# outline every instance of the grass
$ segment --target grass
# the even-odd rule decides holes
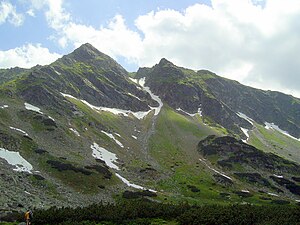
[[[191,203],[199,203],[206,204],[218,202],[223,203],[226,201],[219,195],[222,191],[222,187],[215,184],[215,182],[210,175],[199,162],[199,154],[197,151],[197,145],[200,140],[211,134],[215,134],[219,133],[198,122],[199,118],[191,118],[175,112],[170,107],[164,107],[159,115],[156,126],[156,133],[151,137],[149,142],[151,155],[155,158],[166,172],[172,171],[169,177],[158,182],[157,187],[158,190],[163,190],[161,198],[173,202],[187,201]],[[200,192],[193,192],[188,188],[188,184],[200,189]]]
[[[181,115],[170,108],[165,106],[159,115],[156,125],[156,133],[149,139],[150,153],[158,162],[164,172],[168,173],[168,177],[161,180],[157,183],[156,189],[162,194],[158,196],[158,199],[168,202],[177,203],[184,201],[194,204],[226,204],[247,202],[245,203],[263,205],[270,203],[259,198],[260,195],[247,184],[243,182],[236,180],[232,186],[225,186],[217,183],[212,176],[212,172],[206,168],[207,167],[198,161],[199,155],[197,151],[197,145],[200,140],[211,134],[220,135],[220,131],[209,128],[202,124],[201,118],[196,117],[192,118],[188,116]],[[249,188],[254,196],[245,198],[241,197],[233,192],[238,191]],[[233,170],[245,170],[242,166],[238,164],[233,164]],[[188,185],[194,186],[200,190],[199,192],[192,192]],[[229,198],[220,196],[224,192],[231,194]],[[210,158],[213,164],[217,162],[218,158]]]
[[[297,150],[298,149],[300,148],[300,142],[289,137],[275,130],[269,130],[258,124],[255,124],[256,128],[251,132],[250,136],[249,143],[257,148],[262,150],[266,152],[271,152],[293,161],[300,163],[300,157]]]

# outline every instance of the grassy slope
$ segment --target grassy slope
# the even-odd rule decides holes
[[[220,193],[224,191],[222,187],[216,184],[212,177],[210,172],[199,160],[199,154],[196,149],[199,141],[210,134],[221,135],[219,133],[200,122],[199,118],[193,118],[179,114],[167,107],[164,107],[159,116],[156,126],[156,133],[151,137],[150,142],[151,155],[158,161],[165,171],[169,171],[169,177],[158,182],[157,188],[161,191],[163,200],[167,201],[176,202],[187,201],[193,203],[226,203],[238,201],[240,200],[234,197],[231,202],[220,197]],[[198,192],[192,192],[189,186],[193,186],[201,190]]]
[[[269,130],[265,128],[261,125],[255,123],[255,128],[250,132],[250,136],[249,143],[257,148],[262,150],[266,152],[271,152],[287,159],[293,161],[300,163],[300,153],[299,155],[300,147],[300,141],[295,140],[275,130]]]
[[[89,165],[94,162],[89,146],[95,141],[110,151],[115,153],[122,160],[126,176],[130,181],[149,185],[159,191],[158,199],[175,202],[186,201],[193,203],[221,203],[240,202],[244,200],[232,194],[230,200],[219,195],[223,192],[231,192],[237,189],[241,190],[245,185],[238,183],[231,189],[218,185],[212,177],[212,172],[198,160],[197,143],[202,139],[211,134],[222,135],[220,130],[204,125],[200,116],[192,117],[179,113],[166,106],[164,106],[156,121],[155,132],[150,138],[148,142],[151,159],[147,155],[143,150],[147,131],[151,128],[152,114],[148,115],[145,119],[140,121],[131,116],[127,117],[122,117],[105,112],[96,112],[79,101],[73,99],[69,99],[83,112],[85,116],[75,116],[68,118],[50,115],[55,118],[59,128],[53,134],[65,136],[63,140],[55,140],[38,143],[29,143],[22,140],[21,154],[38,169],[45,172],[78,191],[86,193],[94,193],[99,191],[98,185],[113,186],[120,182],[115,176],[109,181],[103,179],[95,174],[91,176],[87,176],[70,171],[62,173],[50,167],[45,161],[49,159],[69,162],[78,167]],[[1,104],[8,104],[10,108],[0,109],[2,127],[11,133],[8,126],[15,126],[28,132],[38,140],[54,136],[40,126],[37,131],[31,121],[25,122],[16,112],[24,109],[23,102],[13,99],[7,99]],[[257,129],[252,132],[250,142],[267,152],[271,143],[282,146],[290,139],[279,133],[266,130],[261,126],[257,125]],[[147,167],[151,160],[155,161],[159,164],[161,171],[165,176],[156,182],[147,180],[143,181],[134,176],[134,171]],[[116,138],[123,143],[125,148],[121,148],[111,139],[101,132],[101,129],[111,133],[117,132],[122,136]],[[49,148],[51,154],[44,156],[34,154],[32,150],[35,145]],[[248,203],[261,203],[256,194],[255,196],[246,200]],[[68,128],[68,123],[80,133],[81,137],[74,135]],[[199,192],[192,192],[189,186],[193,186],[199,189]],[[55,149],[61,145],[65,145],[66,149]],[[133,139],[132,135],[138,136],[138,140]],[[58,157],[67,157],[67,160],[62,160]],[[293,144],[297,147],[298,142],[294,140]],[[86,150],[79,152],[81,148]],[[264,141],[267,137],[269,142]],[[92,122],[93,126],[88,125]]]

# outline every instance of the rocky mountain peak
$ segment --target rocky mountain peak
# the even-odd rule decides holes
[[[171,62],[165,58],[162,58],[159,63],[158,65],[163,67],[170,66],[174,67],[175,65]]]
[[[68,55],[66,56],[77,61],[79,61],[88,62],[96,59],[109,60],[113,60],[113,59],[101,52],[89,43],[85,43]]]
[[[100,68],[107,71],[114,71],[118,74],[122,74],[120,75],[125,76],[127,75],[127,71],[112,58],[105,54],[101,52],[89,43],[85,43],[71,53],[62,57],[62,58],[57,60],[54,64],[54,65],[58,64],[59,65],[63,64],[69,66],[73,66],[79,63],[83,63],[87,66],[91,66],[95,68]]]

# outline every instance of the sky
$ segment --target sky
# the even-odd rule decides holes
[[[109,55],[129,71],[135,71],[140,67],[153,67],[163,56],[177,65],[197,70],[206,69],[216,73],[221,76],[238,81],[247,85],[266,90],[274,90],[300,97],[300,5],[299,0],[173,0],[52,0],[0,0],[0,68],[9,68],[17,66],[25,68],[29,68],[37,64],[44,65],[51,63],[63,55],[71,52],[82,44],[89,42],[102,52]]]

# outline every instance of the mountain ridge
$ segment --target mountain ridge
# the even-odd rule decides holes
[[[207,70],[195,71],[177,66],[166,59],[161,59],[159,63],[151,68],[140,68],[136,74],[130,74],[115,61],[88,44],[84,44],[74,51],[49,65],[36,67],[14,75],[0,86],[0,170],[4,171],[0,177],[0,191],[4,194],[0,202],[8,209],[29,207],[72,206],[88,205],[99,201],[114,202],[133,197],[142,198],[146,197],[155,201],[173,203],[185,201],[200,204],[233,204],[246,202],[250,204],[273,204],[277,199],[294,204],[299,196],[298,188],[299,184],[300,142],[297,138],[299,121],[298,113],[299,99],[282,94],[252,89],[230,80],[222,78]],[[5,158],[6,154],[12,154],[16,157],[20,157],[28,163],[24,166],[11,164]],[[140,190],[147,190],[155,194],[142,195]],[[206,154],[206,149],[216,151],[213,155]],[[28,191],[34,198],[23,198]],[[270,116],[264,115],[265,110],[270,110]],[[263,162],[268,162],[269,168],[262,166]]]
[[[146,85],[150,86],[154,93],[159,94],[173,109],[180,108],[191,113],[197,112],[200,105],[202,105],[202,113],[205,115],[210,115],[215,120],[226,128],[232,129],[236,132],[235,122],[247,128],[252,128],[244,122],[239,121],[235,113],[242,112],[262,124],[265,122],[273,122],[296,137],[300,138],[300,106],[300,100],[292,96],[278,92],[270,91],[265,91],[250,87],[240,84],[239,82],[220,77],[210,71],[204,70],[195,71],[176,66],[163,58],[164,63],[160,63],[151,68],[144,68],[138,71],[136,76],[141,78],[141,70],[146,79]],[[213,112],[217,110],[221,111],[225,109],[226,113],[230,121],[223,121]],[[284,111],[281,115],[276,107],[280,102],[279,98],[285,99],[279,109]],[[165,70],[171,73],[172,76],[166,76]],[[210,109],[213,105],[217,108],[214,111]],[[259,111],[260,116],[256,116],[255,111]],[[161,73],[165,74],[163,78],[159,77]],[[209,107],[202,104],[206,101]],[[174,82],[178,84],[174,88]],[[179,94],[178,94],[173,91],[175,89]],[[287,115],[286,120],[283,115]]]

